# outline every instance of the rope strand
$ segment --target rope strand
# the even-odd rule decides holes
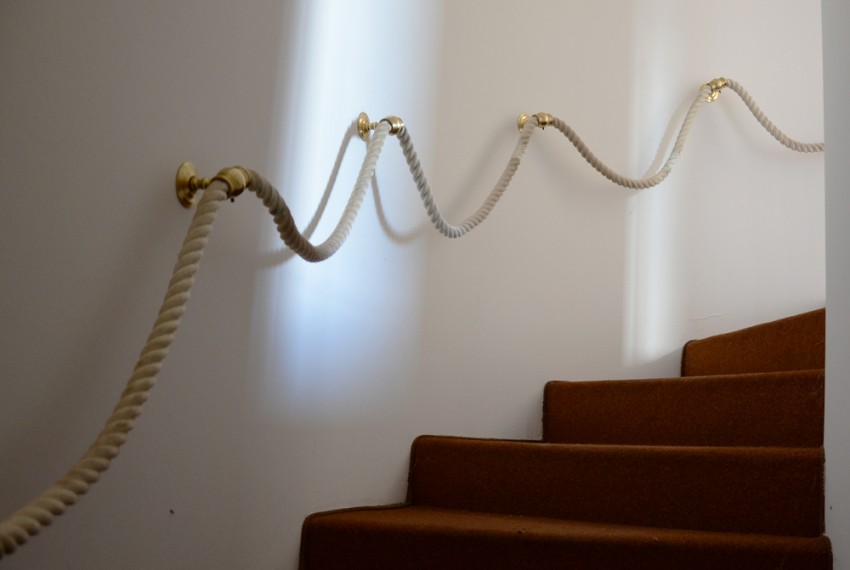
[[[461,224],[456,226],[449,223],[442,215],[437,206],[406,128],[398,134],[398,140],[429,217],[437,230],[443,235],[450,238],[461,238],[485,220],[489,215],[506,190],[519,165],[530,140],[534,128],[537,124],[537,119],[532,117],[522,129],[516,146],[500,178],[478,210],[464,220]]]
[[[736,92],[760,124],[780,143],[790,149],[799,152],[807,153],[824,152],[824,143],[803,143],[789,137],[784,133],[773,123],[766,116],[755,102],[748,92],[737,82],[731,79],[727,79],[728,87]]]
[[[282,239],[286,245],[306,261],[315,262],[324,261],[336,253],[345,241],[355,220],[363,201],[368,186],[373,176],[384,143],[391,127],[388,123],[382,122],[377,125],[374,134],[367,145],[367,151],[353,190],[345,209],[334,231],[323,243],[317,246],[310,243],[298,229],[288,206],[277,190],[264,178],[255,172],[251,172],[254,179],[251,189],[263,203],[272,215]]]
[[[226,186],[217,180],[206,190],[189,227],[157,318],[124,391],[99,435],[78,462],[59,480],[0,524],[0,558],[13,552],[77,501],[78,497],[89,489],[109,467],[111,460],[117,456],[152,389],[184,312],[194,278],[220,204],[227,197]]]
[[[585,160],[604,177],[618,185],[632,189],[648,189],[661,183],[669,174],[681,154],[693,123],[700,108],[709,101],[710,87],[704,86],[691,104],[676,138],[674,146],[665,162],[655,174],[641,179],[629,178],[614,171],[603,162],[590,150],[579,136],[572,128],[559,118],[554,118],[553,125],[570,141]]]

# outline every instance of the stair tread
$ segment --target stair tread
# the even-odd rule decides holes
[[[688,342],[683,349],[681,370],[682,376],[808,369],[823,369],[825,360],[825,308],[819,309],[730,332]]]
[[[490,445],[516,446],[530,450],[538,449],[556,453],[560,451],[567,452],[612,453],[619,454],[647,454],[672,455],[691,454],[699,456],[709,456],[776,457],[782,456],[799,457],[815,457],[823,455],[823,448],[819,446],[785,446],[689,445],[628,444],[618,443],[592,443],[554,442],[542,440],[531,440],[431,434],[423,434],[415,438],[414,443],[421,441],[435,441]]]
[[[633,542],[658,541],[673,543],[699,538],[701,542],[728,545],[750,545],[766,548],[793,545],[803,549],[815,548],[827,541],[823,535],[816,537],[805,537],[663,528],[560,519],[521,515],[498,514],[406,504],[394,504],[385,506],[363,507],[322,512],[311,515],[308,520],[316,522],[325,517],[334,517],[330,524],[341,525],[363,523],[369,523],[383,530],[407,528],[425,532],[442,532],[451,529],[474,534],[480,532],[532,533],[544,537],[579,539],[591,539],[603,542],[624,540]]]
[[[791,568],[827,568],[827,565],[807,565],[814,561],[824,562],[829,551],[829,540],[825,537],[795,537],[657,528],[524,516],[485,513],[406,504],[341,510],[314,514],[305,521],[302,549],[303,562],[316,558],[343,556],[350,568],[357,568],[358,554],[345,549],[361,550],[367,562],[363,567],[381,568],[376,557],[386,556],[386,550],[400,549],[411,568],[429,568],[428,564],[440,563],[439,568],[508,567],[521,561],[537,560],[536,551],[555,568],[575,559],[581,564],[573,568],[596,568],[606,560],[634,560],[636,564],[648,563],[647,568],[674,568],[676,564],[687,564],[687,568],[737,568],[729,565],[737,562],[758,563],[740,568],[776,568],[782,559]],[[467,553],[476,551],[476,547],[485,551],[505,548],[496,556],[504,565],[491,565],[469,566],[469,561],[461,563]],[[331,554],[314,547],[314,541],[329,540],[328,535],[333,535]],[[380,555],[372,541],[376,538],[385,545]],[[643,563],[628,557],[639,552]],[[429,557],[442,555],[447,550],[446,559],[435,560]],[[657,566],[657,560],[664,560],[669,566]],[[794,565],[798,560],[809,561],[803,565]],[[458,565],[445,566],[447,560]],[[483,551],[476,556],[487,556]],[[518,543],[525,546],[517,550]]]
[[[552,442],[678,445],[820,447],[823,441],[824,370],[815,370],[628,380],[576,381],[550,381],[545,387],[543,417],[543,439]]]
[[[651,526],[809,536],[822,534],[823,449],[819,448],[709,447],[568,444],[439,436],[420,436],[413,444],[407,501],[411,504],[508,514],[519,514]]]
[[[404,504],[317,513],[304,520],[300,570],[492,570],[524,568],[539,570],[682,570],[832,570],[830,539],[824,536],[823,357],[825,310],[820,310],[688,343],[683,349],[682,378],[580,382],[551,381],[545,388],[543,442],[420,435],[412,445],[407,500]]]

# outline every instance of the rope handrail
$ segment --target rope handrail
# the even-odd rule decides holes
[[[745,89],[736,81],[720,78],[702,86],[686,114],[672,149],[661,167],[652,175],[638,179],[626,177],[612,170],[593,154],[574,130],[561,119],[543,113],[527,118],[522,117],[518,142],[499,179],[480,207],[457,226],[448,222],[439,211],[406,128],[398,117],[388,117],[377,123],[369,123],[362,115],[356,124],[368,146],[360,171],[344,211],[331,235],[321,244],[313,245],[298,229],[288,206],[277,190],[258,173],[239,167],[224,169],[211,179],[198,179],[187,162],[178,171],[178,197],[183,205],[190,206],[198,189],[205,189],[188,229],[157,317],[126,386],[100,434],[74,466],[55,483],[0,524],[0,559],[16,550],[74,504],[100,477],[120,451],[152,390],[184,313],[199,265],[221,203],[247,190],[253,191],[272,215],[283,242],[306,261],[320,262],[334,255],[345,242],[361,206],[387,136],[396,135],[429,218],[439,233],[450,238],[462,237],[482,223],[489,215],[508,187],[521,162],[535,127],[552,125],[567,138],[586,161],[601,174],[614,183],[630,189],[646,189],[661,183],[669,174],[681,153],[697,113],[704,104],[715,100],[723,87],[728,87],[737,93],[761,125],[779,142],[791,150],[808,153],[824,151],[824,143],[803,143],[790,138],[768,119]]]

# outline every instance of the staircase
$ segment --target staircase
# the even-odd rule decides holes
[[[824,309],[689,343],[683,349],[682,378],[618,381],[550,382],[545,386],[542,442],[420,436],[412,445],[407,502],[396,505],[357,508],[314,514],[307,518],[302,530],[301,570],[362,569],[423,570],[516,569],[827,570],[832,568],[831,546],[824,533],[823,493]]]

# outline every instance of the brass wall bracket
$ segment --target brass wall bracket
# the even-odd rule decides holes
[[[554,118],[551,114],[545,113],[538,113],[531,116],[536,118],[538,123],[537,126],[543,128],[550,125],[554,122]],[[530,117],[524,113],[519,115],[517,122],[518,130],[522,130]]]
[[[378,122],[370,122],[368,116],[365,112],[361,112],[358,117],[357,126],[359,137],[364,141],[368,141],[370,136],[370,131],[376,129]],[[379,122],[386,122],[390,124],[391,128],[389,134],[396,135],[400,133],[405,127],[403,120],[396,116],[387,116],[382,119]]]
[[[728,86],[728,81],[724,78],[716,78],[702,86],[704,88],[709,87],[711,91],[708,96],[708,102],[714,102],[719,96],[722,89]]]
[[[177,198],[184,207],[189,208],[194,204],[196,193],[200,190],[206,189],[213,181],[218,180],[223,182],[228,186],[227,196],[232,200],[253,184],[253,177],[250,171],[240,166],[222,168],[213,178],[200,178],[195,167],[191,162],[183,162],[178,169],[175,182]]]

